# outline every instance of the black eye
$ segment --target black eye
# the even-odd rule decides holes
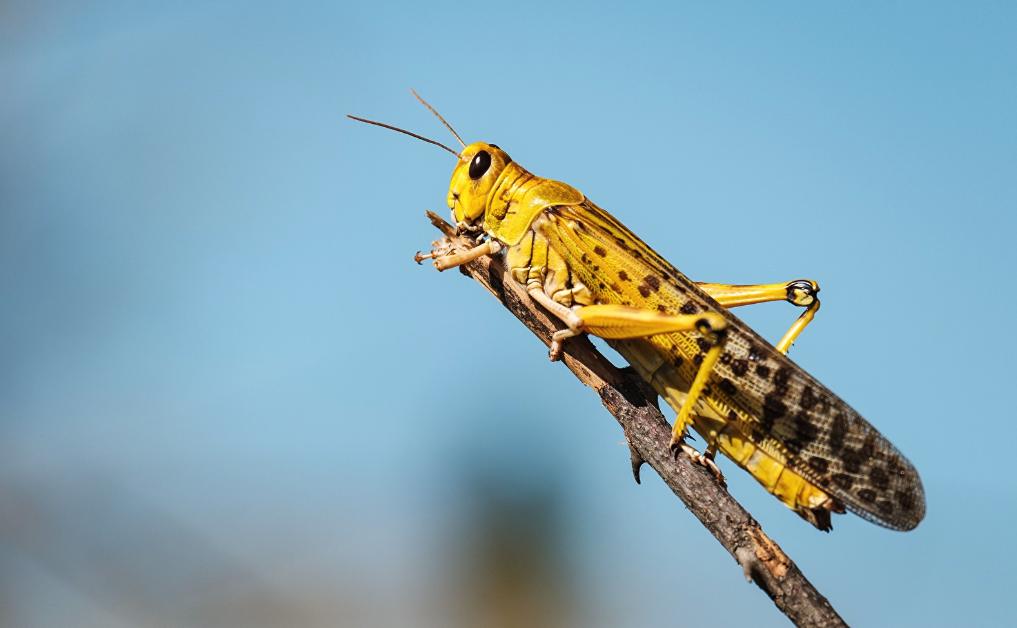
[[[486,151],[480,151],[474,157],[470,165],[468,173],[471,179],[477,180],[486,173],[490,167],[491,163],[491,155]]]

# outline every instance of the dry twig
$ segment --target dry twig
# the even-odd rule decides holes
[[[846,625],[823,595],[819,593],[781,549],[761,529],[759,525],[726,490],[721,487],[706,468],[693,462],[682,452],[675,458],[668,447],[672,429],[657,408],[657,394],[630,369],[617,369],[583,336],[569,339],[565,344],[563,362],[581,381],[599,394],[604,405],[620,423],[630,446],[633,472],[638,483],[641,464],[648,463],[672,490],[731,554],[742,568],[747,578],[756,583],[796,626],[834,627]],[[529,297],[522,286],[511,280],[499,258],[486,256],[460,267],[462,272],[480,283],[548,346],[553,332],[561,325]],[[431,211],[428,216],[454,249],[465,250],[472,244],[456,236],[452,226]]]

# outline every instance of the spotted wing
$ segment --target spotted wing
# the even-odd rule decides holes
[[[569,261],[572,274],[584,282],[601,302],[629,304],[648,309],[689,314],[707,311],[721,312],[729,322],[728,343],[709,381],[710,402],[727,413],[728,421],[739,422],[742,434],[765,451],[780,452],[787,458],[789,467],[866,519],[893,529],[912,530],[925,514],[924,494],[919,476],[908,460],[882,435],[847,404],[719,304],[608,213],[588,201],[579,206],[549,208],[544,233]],[[655,339],[675,369],[683,369],[689,380],[708,345],[695,333],[667,334],[668,343]]]

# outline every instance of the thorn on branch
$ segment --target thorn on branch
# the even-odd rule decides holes
[[[641,484],[640,475],[640,467],[646,462],[635,447],[630,441],[626,440],[628,446],[630,451],[631,467],[634,478],[637,484]]]

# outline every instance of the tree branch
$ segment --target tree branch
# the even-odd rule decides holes
[[[675,458],[669,447],[671,428],[657,408],[657,394],[630,368],[618,369],[601,354],[584,335],[568,339],[564,344],[563,362],[581,381],[599,394],[604,405],[620,423],[630,446],[633,472],[639,483],[639,469],[644,462],[650,465],[671,489],[738,562],[747,578],[756,583],[796,626],[834,627],[846,625],[829,603],[804,576],[797,567],[765,533],[747,511],[720,485],[706,468],[692,461],[682,452]],[[547,345],[560,323],[534,302],[521,285],[512,280],[499,257],[485,256],[460,267],[462,273],[478,281]],[[432,212],[427,212],[431,221],[446,237],[436,245],[448,245],[461,252],[474,245],[455,234],[453,227]]]

